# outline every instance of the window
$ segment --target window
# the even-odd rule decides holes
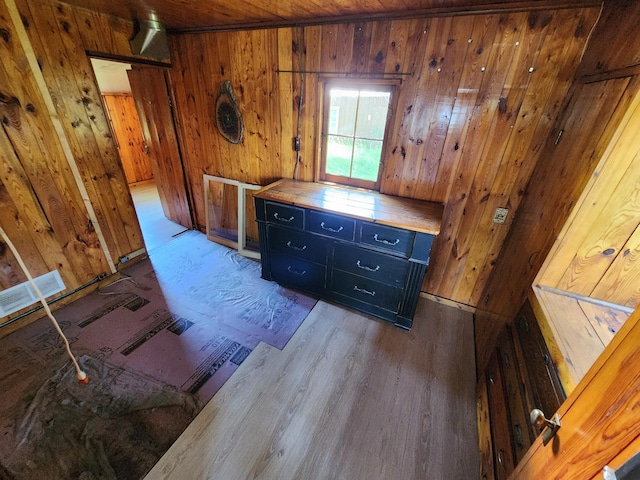
[[[324,89],[324,114],[322,136],[322,150],[319,180],[327,181],[374,189],[379,189],[380,169],[393,88],[393,84],[367,83],[361,80],[356,83],[348,80],[332,80],[326,82]]]

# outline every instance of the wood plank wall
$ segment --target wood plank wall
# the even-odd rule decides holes
[[[406,72],[414,75],[401,77],[397,109],[392,119],[389,152],[385,157],[381,192],[446,203],[442,232],[433,248],[430,268],[422,290],[465,304],[477,305],[536,163],[569,88],[589,34],[600,10],[591,8],[350,23],[305,27],[178,35],[170,36],[174,84],[187,180],[194,195],[197,222],[203,226],[205,215],[202,193],[202,173],[263,185],[282,177],[293,177],[296,164],[291,138],[296,137],[302,76],[275,70],[299,70],[300,66],[307,71],[385,73]],[[302,158],[297,177],[312,181],[316,166],[319,75],[307,74],[304,79],[304,95],[301,116]],[[213,119],[213,107],[221,82],[231,80],[245,123],[245,137],[241,145],[228,144],[217,132]],[[504,226],[491,222],[496,206],[512,210]]]
[[[535,281],[539,284],[633,308],[640,304],[640,134],[640,95],[636,95],[620,126],[621,132],[615,135],[595,171]]]
[[[0,55],[3,60],[0,70],[0,114],[3,118],[0,133],[2,180],[2,226],[13,243],[19,247],[28,269],[34,277],[58,269],[66,286],[75,287],[103,272],[109,272],[109,266],[87,212],[71,171],[65,163],[66,156],[44,98],[28,63],[27,56],[11,20],[9,9],[2,3],[0,7],[0,29],[6,33],[0,43]],[[0,285],[5,288],[27,280],[15,259],[3,243],[3,267]]]
[[[59,269],[69,291],[102,274],[112,272],[106,254],[115,263],[123,256],[144,247],[142,237],[125,178],[111,135],[89,59],[85,52],[89,50],[115,55],[129,55],[128,39],[133,33],[133,23],[59,3],[34,0],[1,0],[0,5],[0,57],[0,115],[3,124],[0,132],[2,225],[17,245],[33,275],[39,275],[54,269]],[[11,253],[2,244],[0,282],[2,289],[26,280]],[[18,12],[27,33],[20,35],[11,19],[10,11]],[[28,52],[32,52],[37,62],[29,63]],[[39,73],[31,65],[39,65]],[[105,238],[101,243],[98,232]],[[21,326],[18,321],[11,329]]]
[[[560,115],[541,150],[542,154],[527,188],[526,194],[515,221],[503,246],[491,276],[486,284],[475,320],[477,366],[480,372],[486,363],[504,323],[512,321],[531,288],[533,282],[610,141],[614,133],[640,89],[640,65],[636,64],[639,49],[636,27],[640,18],[640,2],[605,2],[604,9],[583,56],[583,68],[568,94]],[[561,140],[555,145],[560,130],[564,131]]]
[[[145,153],[145,144],[133,96],[129,94],[103,94],[103,98],[114,133],[115,139],[127,182],[130,184],[152,179],[153,173],[149,157]]]

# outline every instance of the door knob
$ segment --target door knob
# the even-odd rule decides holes
[[[560,417],[557,413],[553,416],[551,420],[547,419],[542,411],[538,409],[533,409],[530,413],[530,419],[531,425],[539,429],[546,427],[542,433],[543,445],[546,445],[555,435],[561,426]]]

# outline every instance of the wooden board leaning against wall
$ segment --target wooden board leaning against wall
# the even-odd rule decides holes
[[[121,257],[145,247],[122,167],[118,158],[86,50],[114,55],[130,55],[128,40],[133,32],[133,24],[62,3],[33,0],[1,0],[0,19],[5,34],[0,43],[3,61],[0,89],[2,94],[3,126],[0,138],[2,142],[3,194],[3,226],[19,248],[31,273],[36,276],[58,268],[68,291],[82,286],[103,274],[112,274]],[[26,280],[9,251],[3,251],[0,283],[3,289]],[[41,315],[37,313],[0,330],[2,336]],[[53,305],[57,307],[92,290],[88,289]]]
[[[443,229],[435,244],[422,291],[470,305],[477,305],[530,177],[571,82],[588,35],[598,16],[597,8],[571,8],[560,10],[363,22],[306,27],[195,34],[171,35],[170,48],[174,62],[173,77],[187,179],[193,189],[196,223],[204,225],[202,173],[263,185],[282,177],[293,178],[296,164],[292,141],[297,134],[299,112],[302,162],[298,167],[298,179],[313,180],[317,156],[318,85],[323,75],[305,74],[302,110],[298,111],[303,77],[296,73],[275,72],[297,70],[335,72],[376,73],[387,78],[401,78],[397,109],[391,123],[391,140],[384,154],[382,193],[446,203]],[[212,120],[213,105],[221,83],[230,79],[246,126],[243,143],[235,146],[221,139]],[[503,226],[492,222],[495,207],[508,207],[511,212]]]

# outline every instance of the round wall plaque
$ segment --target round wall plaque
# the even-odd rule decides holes
[[[221,135],[231,143],[237,144],[241,142],[243,133],[243,123],[242,118],[230,81],[226,80],[221,86],[216,100],[215,113],[216,125]]]

